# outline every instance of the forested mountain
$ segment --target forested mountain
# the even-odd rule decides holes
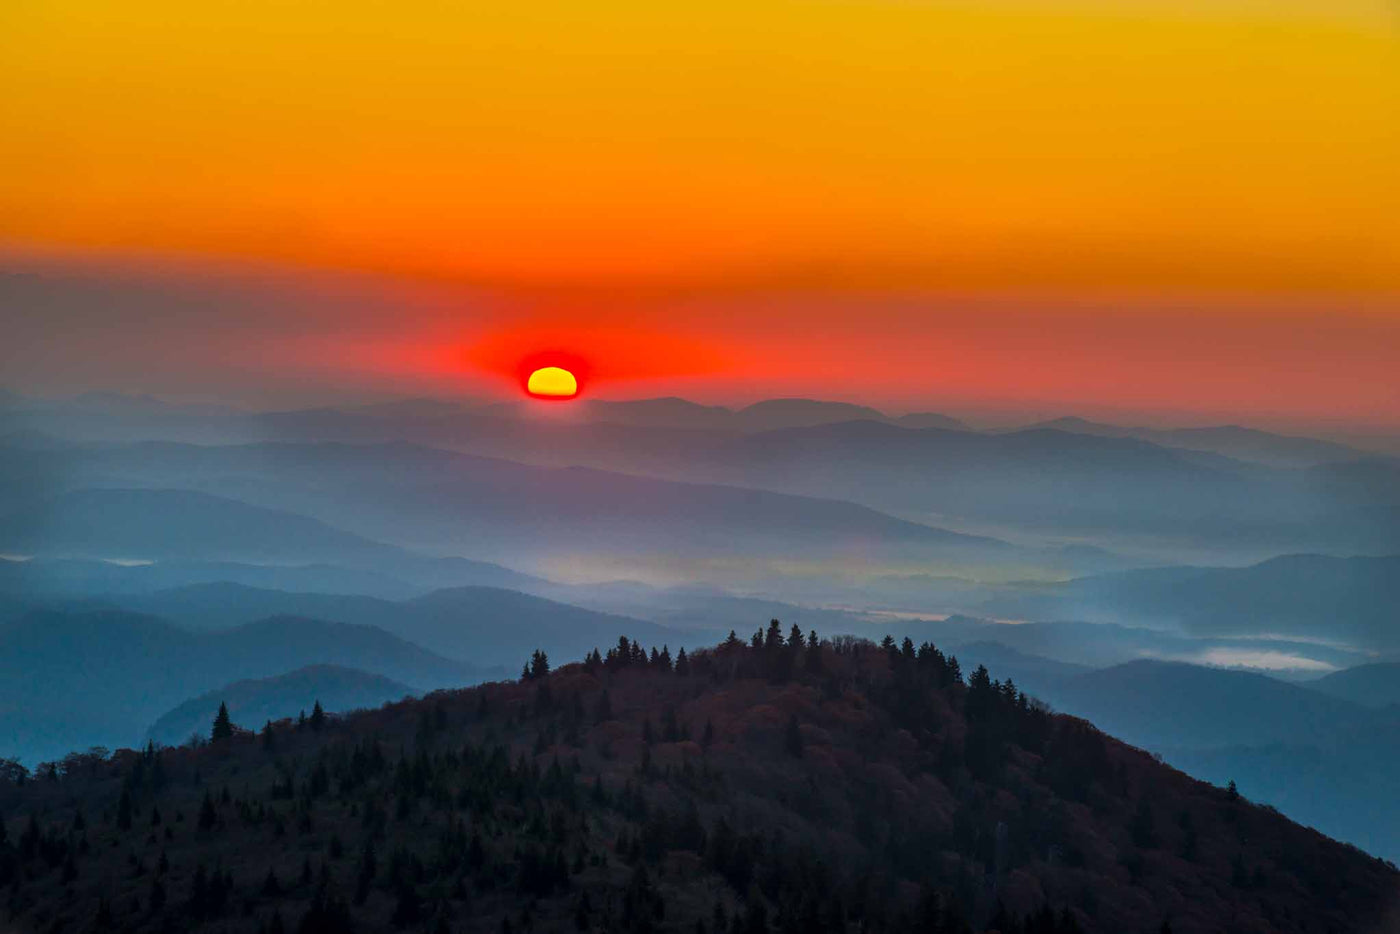
[[[1196,777],[1221,783],[1233,779],[1252,797],[1278,807],[1290,817],[1381,856],[1400,859],[1400,813],[1392,805],[1400,791],[1400,708],[1367,706],[1317,690],[1317,682],[1290,684],[1256,673],[1150,660],[1142,660],[1059,680],[1030,680],[1027,686],[1057,709],[1088,719],[1111,734],[1157,754]]]
[[[502,931],[867,932],[1277,932],[1386,930],[1400,886],[1395,867],[1303,828],[1224,789],[1197,782],[1078,720],[1048,713],[982,668],[969,673],[932,645],[819,640],[773,625],[707,651],[672,657],[627,641],[556,671],[537,653],[520,681],[445,692],[356,715],[277,723],[259,735],[222,727],[207,747],[72,757],[51,774],[0,778],[0,874],[6,922],[16,931]]]

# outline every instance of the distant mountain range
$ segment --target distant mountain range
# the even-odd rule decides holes
[[[1244,568],[1173,567],[1109,573],[1077,579],[1063,584],[1031,584],[1019,589],[1007,589],[983,607],[987,612],[1021,618],[1044,619],[1086,619],[1178,627],[1196,635],[1243,635],[1323,639],[1389,653],[1400,651],[1400,628],[1395,627],[1396,607],[1400,605],[1400,556],[1338,558],[1319,555],[1286,555]]]
[[[1237,425],[1226,425],[1194,428],[1158,429],[1112,425],[1076,417],[1066,417],[1038,423],[1027,427],[1109,437],[1132,437],[1166,447],[1211,452],[1231,458],[1279,467],[1309,467],[1329,463],[1354,460],[1369,456],[1366,452],[1340,443],[1304,437],[1283,435]]]
[[[381,676],[334,665],[311,665],[275,677],[237,681],[186,701],[158,718],[147,732],[148,738],[162,745],[178,745],[194,734],[206,741],[221,704],[226,704],[232,723],[245,729],[258,730],[264,723],[311,713],[318,701],[326,713],[334,713],[376,708],[386,702],[399,700],[417,693],[406,685]]]
[[[77,487],[76,478],[124,462],[119,475],[83,485],[191,488],[301,513],[308,488],[248,489],[248,478],[207,468],[174,477],[136,469],[136,458],[123,453],[36,446],[33,433],[112,440],[158,437],[223,446],[215,457],[235,457],[230,442],[267,454],[267,472],[286,471],[297,457],[311,464],[326,460],[320,441],[355,445],[366,469],[375,461],[403,461],[403,456],[369,455],[376,446],[415,444],[519,462],[514,466],[491,462],[522,484],[579,484],[609,512],[617,505],[604,487],[616,489],[620,472],[666,481],[745,487],[860,504],[899,518],[998,537],[997,528],[1018,529],[1048,542],[1111,536],[1124,541],[1157,540],[1159,552],[1176,555],[1205,546],[1257,560],[1273,550],[1369,554],[1400,553],[1400,465],[1342,445],[1231,426],[1171,430],[1120,428],[1073,418],[1008,432],[979,432],[937,413],[892,417],[867,407],[802,399],[770,400],[737,410],[662,398],[632,402],[581,401],[559,418],[534,417],[529,406],[416,400],[372,406],[208,415],[147,406],[137,415],[9,411],[7,425],[17,440],[7,457],[26,452],[27,465],[0,464],[2,513]],[[455,478],[437,472],[404,479],[420,484],[433,483],[457,505],[496,501],[502,480],[487,481],[488,466],[457,463]],[[339,518],[350,511],[343,502],[312,514],[334,526],[410,547],[443,542],[441,528],[419,543],[400,541],[380,527],[347,527]],[[607,480],[533,474],[517,464],[600,469]],[[353,471],[368,501],[380,494],[362,469]],[[250,442],[287,442],[282,453]],[[640,487],[635,496],[655,502],[658,495]],[[149,458],[172,450],[160,446],[144,448]],[[664,494],[686,498],[686,489],[672,487]],[[550,509],[569,505],[545,499]]]
[[[441,587],[461,583],[527,586],[499,569],[423,560],[422,552],[524,556],[538,564],[552,557],[655,555],[659,549],[675,558],[756,553],[792,558],[860,553],[870,558],[933,559],[980,563],[1017,554],[1015,549],[993,538],[958,533],[898,518],[853,503],[713,484],[684,483],[584,469],[549,469],[405,445],[259,445],[224,448],[165,444],[144,444],[39,455],[10,449],[0,452],[1,460],[86,487],[28,501],[0,523],[0,553],[248,562],[335,563]],[[367,539],[396,542],[419,552],[413,556]],[[465,579],[465,573],[489,571],[496,577]],[[1040,562],[1042,554],[1026,552],[1027,561]]]
[[[209,583],[141,595],[113,596],[112,600],[133,611],[155,615],[195,630],[225,630],[268,617],[306,617],[374,627],[442,655],[482,666],[516,666],[538,648],[547,648],[560,662],[579,659],[594,648],[606,649],[622,633],[655,645],[670,644],[673,650],[706,637],[634,618],[597,612],[500,588],[469,587],[441,590],[406,601],[390,601],[361,596],[282,592],[225,583]]]
[[[175,705],[231,681],[273,676],[314,664],[334,664],[382,675],[420,690],[475,683],[504,674],[504,669],[477,666],[444,658],[376,627],[293,617],[264,619],[221,631],[197,633],[147,615],[111,610],[80,612],[36,611],[0,626],[0,756],[18,754],[32,762],[95,745],[137,744],[141,730]]]

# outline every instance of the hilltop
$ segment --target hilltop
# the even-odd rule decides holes
[[[71,756],[45,776],[0,778],[0,887],[5,921],[15,930],[408,931],[963,932],[1261,932],[1389,930],[1400,893],[1396,868],[1173,769],[1071,717],[1054,714],[981,668],[964,676],[956,659],[933,647],[785,634],[775,620],[765,631],[687,656],[645,650],[629,640],[554,672],[538,653],[520,679],[434,694],[343,717],[287,721],[195,748]]]

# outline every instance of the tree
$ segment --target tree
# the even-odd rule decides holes
[[[29,775],[29,770],[14,757],[0,757],[0,780],[6,781],[17,786],[23,786]]]
[[[324,726],[326,721],[325,713],[318,699],[314,703],[313,710],[308,722],[312,729],[319,732]]]
[[[233,725],[226,704],[221,702],[218,712],[213,722],[211,733],[211,742],[221,742],[231,739],[234,734]]]
[[[533,653],[527,668],[526,679],[531,680],[545,677],[550,672],[550,664],[546,653],[540,649],[536,649]]]

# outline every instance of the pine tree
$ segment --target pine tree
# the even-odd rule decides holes
[[[524,680],[531,680],[545,677],[550,672],[550,665],[546,652],[536,648],[532,654],[531,658],[524,671]]]
[[[221,702],[218,712],[213,722],[211,733],[211,741],[220,742],[231,739],[234,735],[233,727],[226,704]]]
[[[326,718],[325,713],[318,699],[314,702],[312,714],[309,719],[309,724],[313,730],[319,731],[324,727]]]

